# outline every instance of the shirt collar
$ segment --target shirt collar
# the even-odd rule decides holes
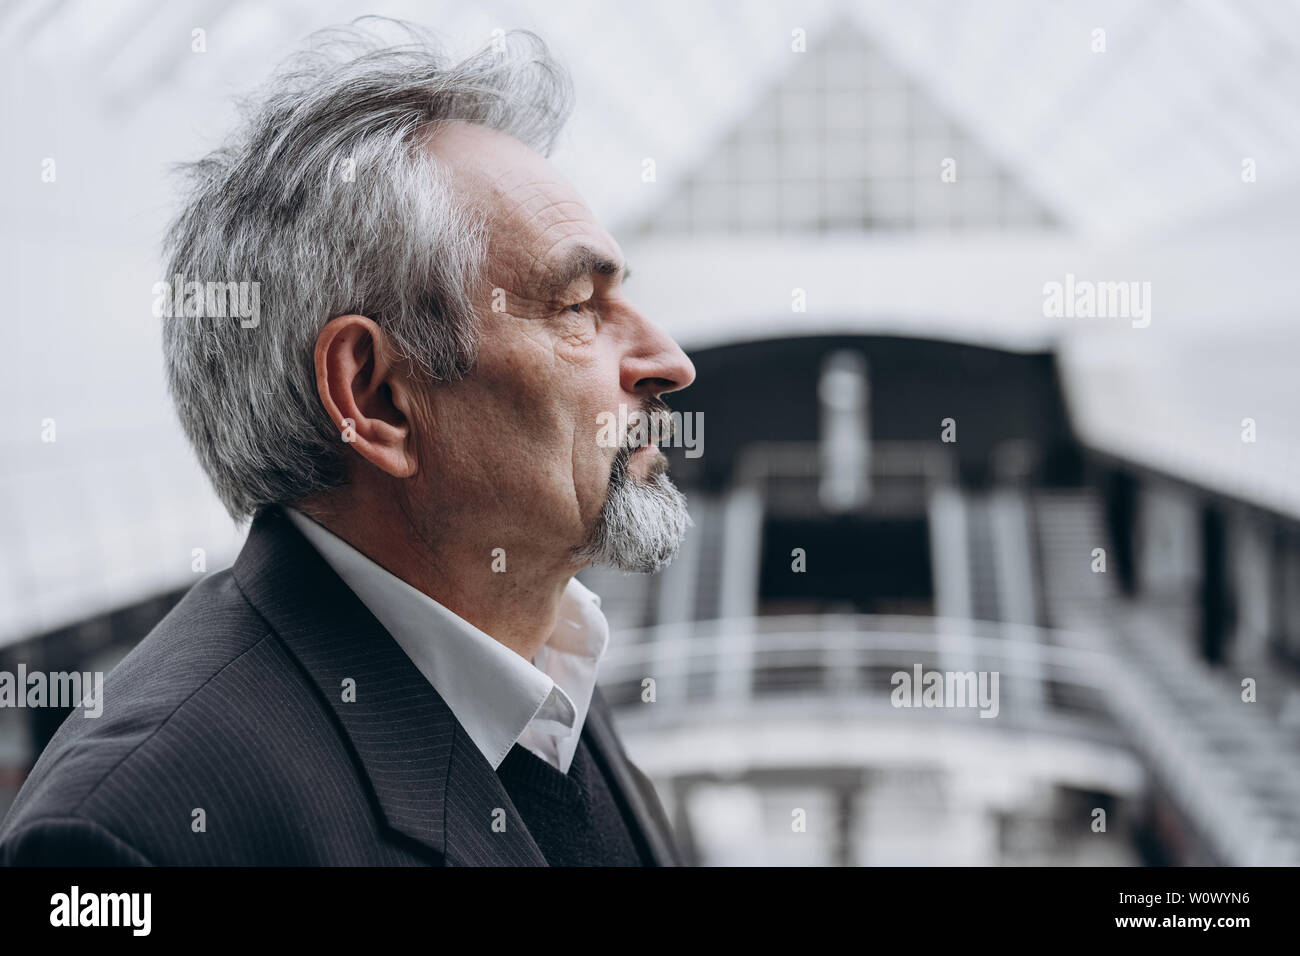
[[[572,740],[580,732],[591,694],[595,664],[604,656],[610,633],[597,596],[573,577],[562,596],[555,628],[532,663],[361,553],[335,534],[291,507],[284,508],[293,523],[396,641],[445,702],[495,770],[528,726]],[[569,666],[576,661],[586,662],[586,670]],[[570,676],[590,674],[588,681]],[[561,674],[559,682],[549,671]]]

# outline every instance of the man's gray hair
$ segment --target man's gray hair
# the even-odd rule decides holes
[[[447,177],[419,146],[440,123],[461,119],[508,133],[548,156],[571,112],[571,80],[538,36],[513,30],[459,63],[448,61],[430,34],[407,23],[379,22],[402,33],[397,44],[363,21],[312,35],[306,51],[287,61],[244,107],[241,127],[221,148],[183,168],[188,186],[181,211],[168,231],[164,249],[167,282],[257,282],[259,315],[252,327],[238,319],[177,315],[164,319],[163,346],[168,385],[184,430],[227,510],[238,521],[265,505],[289,502],[346,482],[346,445],[318,399],[313,358],[315,338],[330,318],[351,313],[366,315],[379,324],[422,383],[461,378],[474,366],[478,322],[470,296],[480,277],[486,251],[485,224],[448,189]]]

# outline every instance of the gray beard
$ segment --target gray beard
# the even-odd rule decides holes
[[[595,565],[611,567],[626,572],[651,573],[662,570],[676,555],[691,523],[685,497],[667,477],[667,462],[661,459],[653,466],[644,480],[629,473],[631,450],[624,448],[619,451],[613,466],[606,500],[588,541],[574,550],[574,556]]]

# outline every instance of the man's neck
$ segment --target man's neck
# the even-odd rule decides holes
[[[496,555],[483,532],[459,534],[422,532],[403,519],[382,521],[366,509],[338,508],[320,509],[303,502],[298,509],[380,566],[530,661],[553,632],[563,596],[576,568],[562,564],[546,566],[519,548],[505,547]]]

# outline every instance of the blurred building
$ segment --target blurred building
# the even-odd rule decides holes
[[[654,578],[586,570],[616,631],[602,679],[633,757],[656,781],[690,855],[702,865],[1100,865],[1300,863],[1300,457],[1293,264],[1300,236],[1300,13],[1294,4],[1205,4],[1158,12],[1122,4],[987,4],[777,3],[737,24],[720,4],[636,14],[613,25],[601,52],[558,13],[529,15],[574,69],[581,113],[557,161],[594,200],[638,272],[628,293],[692,354],[698,381],[670,402],[692,421],[699,447],[668,450],[696,525],[678,561]],[[201,575],[229,563],[239,543],[155,400],[161,395],[154,333],[138,333],[143,383],[124,396],[125,422],[71,399],[32,401],[5,449],[0,667],[108,668]],[[64,286],[75,199],[29,191],[12,200],[27,239],[8,234],[4,268],[29,302],[51,284],[70,339],[85,324],[83,292]],[[149,97],[160,68],[182,96],[213,102],[186,58],[110,58],[122,144],[133,142],[169,102]],[[896,674],[923,671],[1000,675],[997,718],[981,719],[978,708],[901,708],[890,702]],[[0,813],[62,713],[0,710]],[[248,70],[307,31],[308,14],[265,14],[235,3],[229,16],[262,38],[218,62]],[[132,225],[133,286],[109,277],[111,258],[92,266],[97,297],[139,300],[127,322],[148,323],[150,215]],[[86,185],[95,221],[87,263],[108,251],[106,193]],[[63,338],[28,340],[30,388],[49,394],[46,353]],[[34,62],[61,23],[35,17],[28,24]],[[668,78],[649,51],[678,50],[690,70]],[[489,9],[446,26],[485,36],[495,24]],[[58,418],[59,442],[41,446],[36,421]],[[1115,307],[1109,312],[1073,295],[1086,283]],[[316,15],[328,23],[359,13],[329,2]],[[11,94],[10,109],[37,132],[42,124]],[[164,209],[136,169],[118,171]],[[1080,308],[1053,308],[1051,283]],[[404,3],[382,11],[421,18]]]

